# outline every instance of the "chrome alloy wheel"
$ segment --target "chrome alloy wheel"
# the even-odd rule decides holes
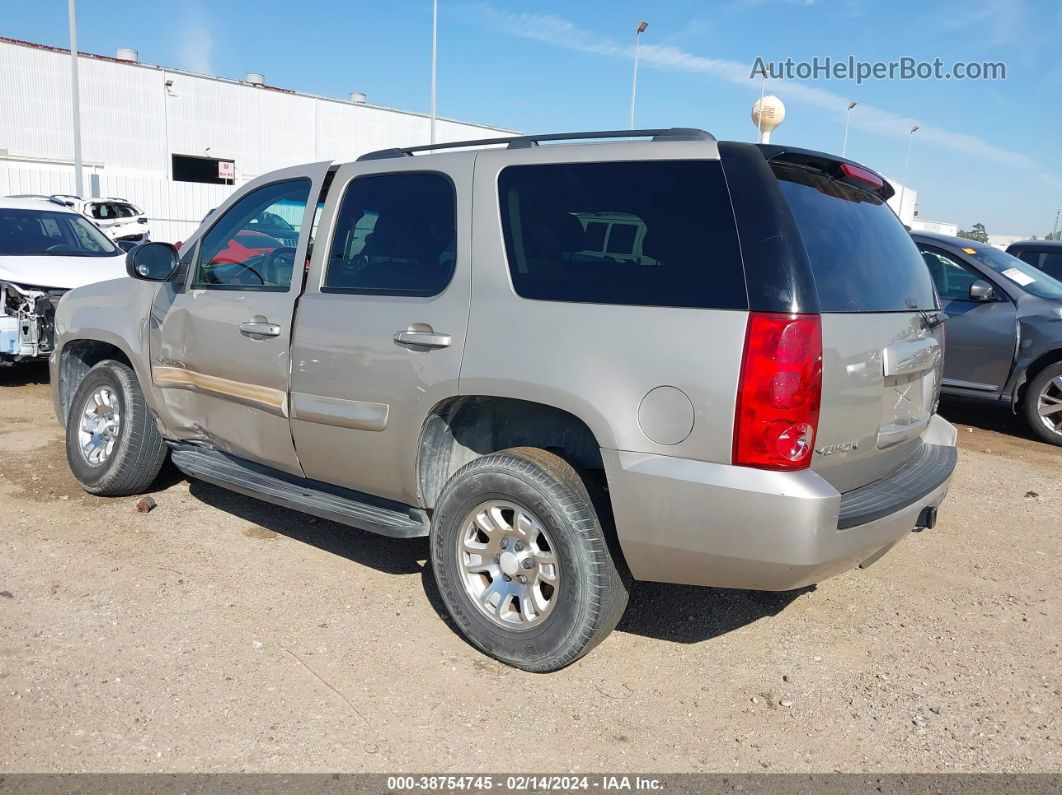
[[[121,426],[121,415],[117,392],[109,387],[103,386],[93,392],[84,405],[80,417],[78,444],[82,457],[90,466],[101,466],[109,459],[117,442]]]
[[[462,520],[457,539],[457,560],[465,591],[483,614],[494,623],[506,629],[522,631],[538,626],[547,618],[558,601],[561,576],[554,544],[538,518],[528,510],[514,503],[502,500],[491,500],[476,507]]]
[[[1050,431],[1062,435],[1062,376],[1058,376],[1045,384],[1038,396],[1037,410],[1041,420]]]

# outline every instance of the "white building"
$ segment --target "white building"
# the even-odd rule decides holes
[[[190,235],[205,214],[240,185],[259,175],[281,167],[322,160],[348,161],[371,150],[430,143],[429,116],[368,104],[361,93],[340,100],[269,86],[262,75],[249,74],[244,82],[139,63],[135,51],[119,50],[119,57],[79,54],[81,134],[84,169],[84,192],[90,196],[118,196],[139,205],[151,220],[153,239],[175,241]],[[75,193],[69,50],[0,37],[0,195]],[[513,131],[439,118],[436,137],[439,142],[510,135]]]
[[[998,248],[1004,250],[1013,243],[1028,239],[1028,236],[1016,235],[1008,235],[988,234],[988,244]]]
[[[903,185],[890,177],[883,175],[885,179],[893,188],[895,192],[893,197],[887,201],[889,205],[905,225],[911,226],[912,222],[916,218],[917,198],[917,191],[908,186]]]
[[[928,232],[951,236],[957,236],[959,229],[956,223],[933,221],[915,217],[908,223],[913,231]]]

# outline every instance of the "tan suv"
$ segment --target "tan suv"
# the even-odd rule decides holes
[[[915,527],[932,527],[956,462],[954,429],[935,414],[942,359],[942,320],[928,273],[910,237],[885,203],[892,189],[870,169],[819,152],[717,141],[702,130],[669,130],[536,136],[376,152],[346,164],[318,163],[270,173],[241,188],[178,252],[165,243],[147,243],[128,254],[129,278],[74,290],[59,303],[53,381],[58,417],[66,424],[69,466],[87,491],[124,496],[148,488],[167,454],[186,475],[385,536],[430,536],[433,571],[447,609],[472,643],[500,660],[528,670],[553,671],[579,658],[609,633],[623,613],[631,579],[774,590],[802,587],[880,556]]]

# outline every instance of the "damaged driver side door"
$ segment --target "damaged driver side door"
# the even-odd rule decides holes
[[[170,298],[156,303],[151,333],[152,380],[166,408],[168,429],[184,440],[205,442],[216,449],[297,475],[303,475],[289,431],[289,353],[295,304],[302,290],[316,210],[329,163],[319,163],[271,173],[249,184],[211,216],[211,226],[190,243],[191,248],[182,259],[185,280],[173,286]]]

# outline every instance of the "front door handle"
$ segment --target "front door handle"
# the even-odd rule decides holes
[[[411,328],[395,333],[393,338],[396,344],[416,348],[448,348],[452,343],[452,335],[435,332],[429,328],[425,330],[415,328]]]
[[[278,337],[281,333],[281,327],[277,324],[272,323],[261,317],[258,317],[251,320],[240,324],[239,328],[241,333],[252,338],[273,337]]]

